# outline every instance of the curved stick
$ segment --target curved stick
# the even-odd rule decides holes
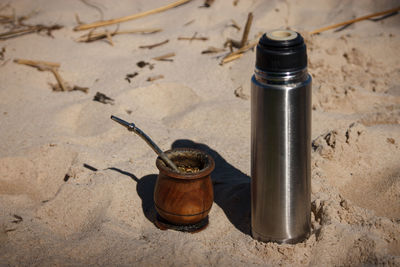
[[[180,172],[176,165],[172,162],[160,148],[154,143],[150,137],[146,135],[143,131],[136,127],[134,123],[129,123],[119,118],[112,115],[111,119],[125,127],[130,131],[132,131],[137,134],[155,151],[158,156],[160,156],[163,161],[170,167],[175,171],[179,173]]]
[[[179,0],[177,1],[169,4],[158,8],[131,15],[125,16],[120,18],[103,21],[97,21],[92,23],[79,25],[74,28],[75,31],[87,30],[88,29],[106,26],[115,24],[123,22],[140,18],[149,15],[165,11],[166,10],[173,8],[191,1],[192,0]]]
[[[332,25],[321,28],[310,32],[309,34],[311,35],[319,33],[332,29],[345,25],[368,19],[376,16],[380,16],[391,13],[400,11],[400,6],[389,10],[388,10],[380,12],[367,15],[357,18],[346,21]]]

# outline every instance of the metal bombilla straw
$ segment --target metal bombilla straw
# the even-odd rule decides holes
[[[152,139],[141,130],[133,123],[129,123],[119,118],[112,115],[111,118],[113,120],[126,128],[130,131],[132,131],[141,137],[156,153],[165,163],[167,165],[173,169],[175,171],[179,173],[180,172],[176,165],[169,159],[166,155],[152,140]]]

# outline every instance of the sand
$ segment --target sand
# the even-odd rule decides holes
[[[334,265],[400,265],[400,49],[400,15],[392,16],[380,21],[365,21],[354,24],[339,32],[329,31],[313,37],[307,34],[310,30],[355,17],[396,7],[396,1],[239,1],[235,7],[232,1],[217,1],[209,8],[199,8],[204,1],[194,1],[165,12],[122,24],[119,29],[163,28],[160,33],[122,35],[113,37],[114,47],[106,41],[79,43],[73,41],[84,33],[71,30],[76,26],[75,13],[86,23],[102,18],[98,10],[80,1],[17,0],[0,10],[0,14],[12,14],[12,8],[19,17],[37,11],[26,23],[61,24],[65,28],[53,32],[54,39],[44,33],[27,35],[0,42],[0,47],[6,47],[0,71],[0,265],[66,266],[77,265],[197,266]],[[221,66],[219,56],[228,53],[200,54],[210,46],[221,48],[228,37],[239,41],[243,33],[231,26],[233,19],[243,28],[248,12],[253,12],[254,18],[249,37],[253,40],[260,32],[289,27],[302,33],[308,45],[309,71],[313,75],[312,172],[312,234],[306,241],[295,245],[281,245],[253,240],[250,233],[250,80],[254,68],[255,52],[250,50],[242,58]],[[201,148],[211,153],[216,162],[216,170],[212,173],[215,195],[208,228],[197,234],[158,230],[154,224],[153,190],[158,171],[155,166],[156,155],[139,137],[127,131],[109,119],[111,114],[132,122],[147,133],[165,150],[185,146]],[[69,84],[90,87],[89,92],[53,92],[48,83],[56,83],[52,74],[11,62],[16,58],[43,60],[61,63],[60,74]],[[164,1],[94,1],[107,19],[140,12],[164,5]],[[114,105],[98,103],[92,100],[97,91],[114,99]],[[176,54],[172,62],[155,61],[151,58],[172,52]],[[196,31],[198,37],[208,37],[207,41],[179,41],[178,36],[191,37]],[[161,42],[167,39],[168,43],[152,49],[140,49],[139,46]],[[154,68],[140,68],[135,64],[142,60],[154,64]],[[148,77],[162,74],[164,79],[148,82]],[[129,83],[125,74],[139,72]],[[239,88],[244,97],[240,98],[233,93]]]

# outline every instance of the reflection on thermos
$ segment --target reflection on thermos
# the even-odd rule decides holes
[[[252,78],[251,101],[251,132],[252,220],[252,234],[254,238],[265,242],[272,241],[282,243],[295,243],[303,241],[310,233],[311,191],[310,170],[311,126],[311,77],[307,71],[307,60],[306,47],[303,39],[299,33],[288,30],[275,30],[262,35],[257,47],[255,73]]]

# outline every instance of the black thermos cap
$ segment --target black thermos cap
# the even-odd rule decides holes
[[[264,34],[259,41],[256,52],[256,68],[262,71],[275,72],[290,72],[303,69],[307,67],[307,59],[306,46],[302,37],[299,33],[287,30],[276,30]]]

